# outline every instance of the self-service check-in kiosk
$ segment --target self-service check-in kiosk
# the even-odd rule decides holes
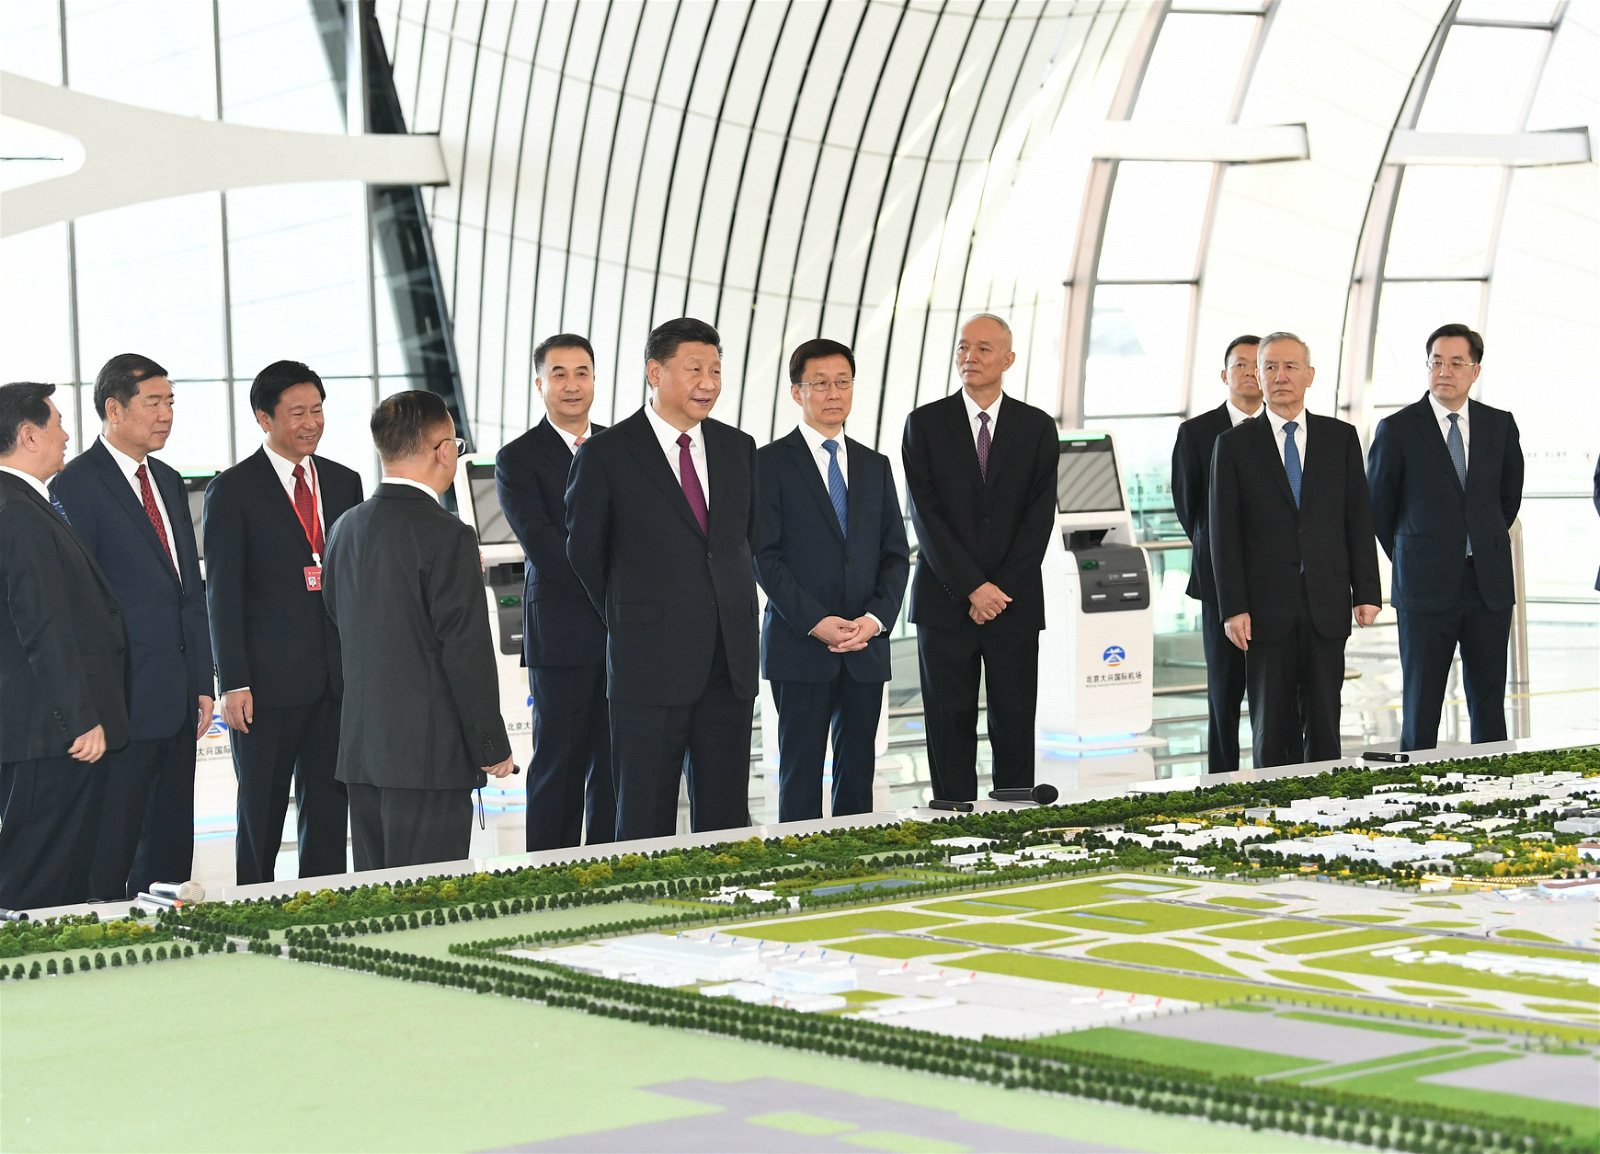
[[[533,730],[527,669],[523,664],[524,605],[526,557],[500,506],[495,481],[495,466],[492,458],[464,457],[459,464],[454,490],[460,517],[476,528],[484,569],[485,590],[499,675],[500,703],[514,759],[524,774],[498,781],[492,779],[481,793],[488,811],[525,811],[526,802],[526,771],[532,755]],[[474,857],[521,851],[522,823],[496,823],[508,836],[507,844],[481,847],[474,843]]]
[[[1118,462],[1114,437],[1106,432],[1077,431],[1061,434],[1055,529],[1043,565],[1047,628],[1041,637],[1037,717],[1040,780],[1068,789],[1093,783],[1083,780],[1086,770],[1099,767],[1125,778],[1129,756],[1154,770],[1148,748],[1164,742],[1143,736],[1151,727],[1154,651],[1151,575],[1146,552],[1138,546]],[[1107,758],[1096,766],[1083,758]]]

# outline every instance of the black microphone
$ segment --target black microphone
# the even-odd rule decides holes
[[[972,812],[974,803],[965,801],[950,801],[939,799],[933,799],[928,803],[928,808],[961,812]]]
[[[1042,783],[1032,787],[1020,788],[1005,788],[990,790],[989,797],[993,800],[1007,802],[1021,802],[1048,805],[1054,803],[1059,798],[1059,792],[1056,787],[1046,783]]]

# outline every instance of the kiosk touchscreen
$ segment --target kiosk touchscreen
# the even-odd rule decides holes
[[[1145,553],[1137,544],[1112,434],[1076,430],[1060,436],[1056,524],[1043,566],[1047,627],[1041,638],[1037,724],[1042,749],[1058,744],[1085,748],[1106,743],[1127,746],[1126,738],[1146,732],[1152,724],[1153,616],[1149,565]]]

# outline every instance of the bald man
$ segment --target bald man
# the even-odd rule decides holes
[[[1053,524],[1059,442],[1055,420],[1046,412],[1003,394],[1003,375],[1015,362],[1010,328],[1002,318],[980,313],[961,326],[954,364],[963,388],[953,395],[917,408],[907,418],[902,446],[908,501],[920,548],[908,614],[917,627],[925,729],[934,797],[945,801],[975,800],[979,674],[987,684],[988,728],[996,789],[1032,786],[1039,635],[1045,623],[1041,568]]]

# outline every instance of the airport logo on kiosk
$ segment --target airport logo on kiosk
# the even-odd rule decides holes
[[[1106,665],[1114,667],[1122,664],[1126,659],[1126,653],[1122,647],[1113,645],[1106,648],[1103,654],[1103,660]]]

